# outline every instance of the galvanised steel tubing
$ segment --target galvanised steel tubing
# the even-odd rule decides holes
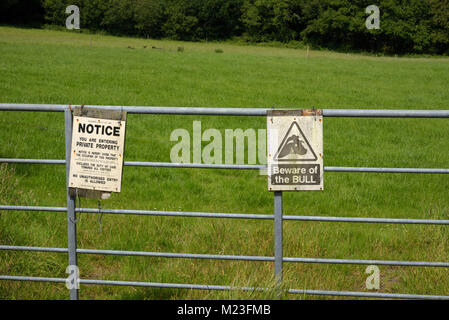
[[[429,300],[449,300],[449,296],[429,295],[403,294],[381,293],[362,292],[340,291],[315,290],[293,289],[289,289],[287,293],[293,294],[320,295],[356,297],[376,298],[397,299],[406,299]]]
[[[231,164],[210,164],[188,163],[180,163],[158,162],[145,162],[129,161],[125,161],[124,164],[126,166],[149,167],[157,167],[180,168],[189,168],[212,169],[231,169],[254,170],[258,170],[268,168],[264,165],[253,165]]]
[[[147,287],[172,288],[179,289],[215,290],[222,291],[238,290],[245,291],[268,291],[268,288],[248,287],[235,287],[219,285],[182,284],[170,283],[143,282],[133,281],[96,280],[93,279],[79,279],[80,284],[93,285],[107,285],[124,286]],[[441,300],[445,300],[449,299],[449,296],[429,295],[403,294],[381,293],[360,292],[342,291],[308,290],[300,289],[290,289],[286,292],[292,294],[319,295],[358,297],[375,298],[398,299],[420,299]],[[6,276],[0,275],[0,280],[19,281],[45,282],[60,283],[65,283],[67,279],[63,278],[29,277],[25,276]]]
[[[345,167],[325,166],[323,171],[330,172],[354,172],[377,173],[404,173],[427,174],[449,174],[449,169],[431,168],[386,168],[364,167]],[[256,170],[267,169],[267,165],[240,165],[232,164],[234,165],[206,164],[183,163],[151,162],[143,162],[125,161],[125,166],[157,167],[182,168],[218,169],[235,169]]]
[[[127,286],[150,287],[168,288],[183,289],[211,290],[227,291],[232,290],[252,291],[255,290],[267,290],[263,288],[241,287],[234,287],[223,285],[211,285],[189,284],[163,283],[147,282],[122,281],[102,280],[80,279],[80,284],[105,285]]]
[[[119,281],[107,280],[96,280],[80,279],[80,284],[107,285],[130,286],[153,287],[187,289],[210,290],[228,291],[232,290],[251,291],[268,291],[268,288],[252,287],[236,287],[217,285],[182,284],[164,283],[142,282]],[[449,296],[427,295],[399,294],[377,293],[334,291],[315,290],[293,289],[289,289],[287,293],[294,294],[327,295],[338,296],[368,297],[377,298],[404,299],[418,299],[441,300],[448,300]]]
[[[364,117],[373,118],[371,117],[380,118],[449,118],[449,110],[397,110],[363,109],[323,109],[323,117]]]
[[[70,196],[68,192],[68,186],[67,189],[67,206],[68,228],[68,243],[69,260],[69,264],[76,265],[76,252],[77,254],[76,245],[76,228],[73,233],[73,227],[77,228],[76,227],[74,222],[75,216],[75,208],[73,199]],[[278,234],[276,238],[276,232],[275,232],[275,250],[277,253],[275,253],[275,269],[277,269],[276,273],[279,279],[282,279],[282,275],[279,277],[279,268],[281,268],[281,275],[282,273],[282,254],[279,260],[279,250],[276,250],[279,246],[279,241],[276,241],[279,237],[279,227],[277,222],[279,222],[279,210],[275,210],[275,230]],[[68,173],[68,165],[70,162],[70,152],[69,139],[71,136],[71,112],[67,109],[65,109],[66,137],[66,161],[67,175]],[[276,193],[275,195],[275,208],[279,207],[279,203],[280,205],[281,211],[280,215],[281,219],[281,231],[282,229],[282,200],[276,199]],[[421,117],[425,116],[422,111],[412,114],[410,113],[407,115],[398,115],[401,117]],[[368,116],[378,117],[383,117],[384,115],[377,110],[369,110],[373,113]],[[194,112],[188,114],[204,114],[204,109],[199,108],[195,110],[190,109],[189,112]],[[78,299],[78,294],[77,290],[71,290],[71,299]],[[213,113],[209,113],[209,111],[205,114],[217,114],[214,112],[226,112],[227,115],[228,110],[219,110],[215,109]],[[364,116],[360,114],[360,110],[352,115],[346,115],[349,116]],[[378,172],[379,168],[369,168],[373,171],[370,172]],[[309,261],[324,261],[319,259],[306,259]],[[299,262],[301,258],[294,258],[291,261]],[[358,168],[358,172],[363,171],[364,168]],[[230,112],[238,112],[241,110],[233,110]],[[70,112],[70,120],[67,118]],[[344,260],[338,260],[342,264]],[[74,233],[74,245],[73,242],[73,235]],[[123,107],[120,107],[120,110],[123,110]],[[245,112],[249,111],[251,110],[246,109]],[[131,110],[125,110],[131,113]],[[305,290],[300,290],[304,293],[305,293]],[[374,260],[370,261],[371,265]],[[391,114],[389,116],[397,116]],[[240,115],[247,115],[245,114],[237,114]],[[431,116],[434,117],[441,117],[439,116]],[[68,124],[70,128],[68,131]],[[159,108],[153,108],[154,110]],[[166,113],[164,110],[162,113]],[[303,258],[302,261],[306,261]],[[70,261],[72,259],[72,264]],[[366,113],[363,114],[366,116]],[[75,246],[75,249],[72,247]],[[185,112],[186,110],[182,111]],[[281,247],[282,250],[282,244]]]
[[[84,254],[114,255],[129,256],[142,256],[151,257],[174,258],[197,259],[225,260],[246,261],[253,261],[274,262],[279,261],[276,257],[264,256],[251,256],[229,255],[198,254],[182,253],[170,253],[156,252],[134,251],[112,250],[86,249],[81,249],[77,248],[77,253]],[[342,259],[315,258],[281,257],[280,261],[292,263],[305,263],[328,264],[345,264],[368,265],[408,266],[415,267],[441,267],[445,268],[449,267],[449,262],[443,262],[409,261],[379,260]],[[40,247],[18,246],[10,246],[0,245],[0,250],[9,251],[25,251],[44,252],[67,253],[69,249],[63,248]],[[280,274],[282,277],[282,268]]]
[[[223,291],[232,290],[255,291],[261,291],[268,290],[268,288],[239,287],[235,287],[219,285],[211,285],[189,284],[164,283],[148,282],[124,281],[103,280],[84,279],[79,279],[79,284],[104,285],[126,286],[149,287],[171,288],[182,289],[214,290],[219,290]],[[62,278],[31,277],[23,276],[8,276],[0,275],[0,280],[21,281],[49,282],[66,282],[66,279]]]
[[[84,108],[92,108],[113,110],[120,111],[125,111],[132,114],[156,114],[189,115],[211,115],[234,116],[266,116],[266,109],[258,108],[209,108],[187,107],[153,107],[151,106],[147,107],[129,106],[107,106],[85,105]],[[0,111],[31,111],[54,112],[62,112],[70,108],[68,105],[59,105],[9,104],[4,103],[0,105]]]
[[[65,119],[65,150],[66,160],[65,158],[66,166],[66,188],[67,210],[67,225],[68,247],[68,260],[69,266],[77,266],[77,234],[76,225],[75,198],[70,194],[69,189],[70,161],[71,157],[72,129],[72,114],[67,108],[64,113]],[[70,300],[79,300],[79,290],[73,287],[70,291]]]
[[[1,103],[0,106],[0,111],[21,111],[44,112],[64,112],[67,108],[68,110],[68,105],[50,104],[17,104],[5,103]]]
[[[84,108],[95,108],[121,111],[125,111],[129,113],[142,114],[168,114],[191,115],[205,115],[266,116],[267,112],[271,108],[213,108],[191,107],[164,107],[144,106],[140,107],[136,106],[107,106],[85,105]],[[324,117],[368,117],[391,118],[449,118],[449,110],[397,110],[375,109],[322,109]],[[34,111],[57,112],[62,112],[68,109],[68,105],[32,104],[16,104],[2,103],[0,106],[0,111]]]
[[[55,207],[35,206],[18,206],[4,205],[0,205],[0,210],[22,211],[32,211],[53,212],[67,212],[67,207]]]
[[[368,218],[360,217],[362,218],[354,217],[338,217],[316,216],[302,216],[284,215],[284,220],[301,221],[333,222],[358,223],[372,223],[395,224],[407,224],[430,225],[449,225],[449,220],[422,219],[403,219],[381,218]]]
[[[147,167],[185,168],[210,169],[224,169],[257,170],[267,169],[267,166],[263,165],[251,165],[229,164],[210,164],[188,163],[151,162],[129,161],[124,161],[124,166]],[[364,167],[345,167],[325,166],[323,171],[330,172],[347,172],[370,173],[401,173],[424,174],[449,174],[449,169],[433,168],[386,168]],[[0,158],[0,163],[10,163],[33,164],[66,164],[65,160],[35,159],[24,159]]]
[[[317,258],[304,258],[290,257],[286,257],[283,260],[284,262],[301,263],[332,264],[344,264],[367,265],[378,265],[399,266],[422,267],[436,267],[449,268],[449,262],[437,262],[415,261],[404,261],[382,260],[369,260],[347,259],[339,259]]]
[[[274,194],[274,243],[275,265],[275,279],[277,283],[278,298],[282,299],[281,286],[283,278],[283,193],[280,191],[275,191]]]
[[[232,169],[255,170],[265,169],[268,168],[264,165],[251,165],[229,164],[209,164],[187,163],[180,163],[158,162],[151,162],[129,161],[124,161],[124,166],[147,167],[157,167],[180,168],[189,168],[212,169]],[[52,165],[56,164],[60,165],[66,163],[66,160],[39,159],[24,159],[4,158],[0,158],[0,163],[8,163],[31,164],[48,164]]]
[[[167,211],[134,210],[114,209],[103,209],[99,210],[98,208],[75,208],[75,212],[88,213],[116,214],[131,215],[167,216],[189,217],[210,218],[222,218],[245,219],[260,219],[267,220],[274,219],[274,215],[250,214],[215,213],[189,212]],[[63,207],[23,206],[0,205],[0,210],[23,211],[31,211],[54,212],[66,212],[68,208]]]
[[[256,170],[268,169],[266,165],[250,165],[228,164],[209,164],[187,163],[150,162],[125,161],[123,165],[128,166],[151,167],[187,168],[214,169],[233,169]],[[449,174],[449,169],[433,168],[387,168],[365,167],[347,167],[325,166],[323,171],[332,172],[355,172],[378,173],[405,173],[428,174]]]
[[[82,249],[78,248],[75,252],[82,254],[112,255],[123,256],[137,256],[154,257],[173,258],[196,259],[228,260],[245,261],[254,261],[273,262],[275,257],[257,256],[222,255],[204,254],[174,253],[149,252],[139,251],[107,250],[91,249]],[[69,249],[63,248],[41,247],[19,246],[12,246],[0,245],[0,251],[20,251],[43,252],[67,253]]]
[[[52,165],[56,164],[61,165],[61,164],[65,164],[67,162],[65,160],[61,160],[41,159],[22,159],[4,158],[0,158],[0,163],[10,163],[29,164],[52,164]]]
[[[7,251],[20,251],[41,252],[45,252],[64,253],[68,253],[68,249],[66,248],[62,248],[42,247],[22,246],[14,246],[0,245],[0,250]]]
[[[449,174],[449,169],[417,168],[384,168],[362,167],[324,167],[324,171],[331,172],[349,172],[372,173],[403,173],[424,174]]]
[[[82,208],[77,210],[77,212],[88,213],[118,214],[133,215],[167,216],[189,217],[210,218],[224,218],[247,219],[257,219],[270,220],[274,219],[274,215],[250,214],[243,214],[221,213],[210,213],[194,212],[162,211],[140,210],[132,210],[110,209],[101,209],[99,212],[99,208]]]
[[[167,216],[191,217],[208,218],[220,218],[243,219],[251,219],[270,220],[274,219],[275,215],[255,214],[212,213],[190,212],[164,211],[138,210],[108,209],[101,209],[100,211],[96,208],[83,208],[79,209],[76,209],[76,212],[89,213],[117,214],[134,215]],[[355,223],[372,223],[395,224],[442,225],[449,225],[449,220],[421,219],[397,219],[385,218],[341,217],[311,216],[305,216],[283,215],[283,220],[302,221],[334,222]],[[4,207],[0,206],[0,210]]]
[[[62,278],[56,278],[42,277],[38,277],[18,276],[10,276],[0,275],[0,280],[20,281],[42,282],[66,282],[66,279]]]
[[[252,261],[273,262],[275,257],[259,256],[251,256],[229,255],[200,254],[178,253],[149,252],[135,251],[109,250],[85,249],[77,249],[77,252],[81,254],[89,254],[112,255],[135,256],[157,257],[168,258],[198,259],[224,260],[247,261]]]
[[[275,215],[251,214],[214,213],[189,212],[167,211],[128,210],[120,209],[101,209],[99,212],[98,208],[76,208],[75,212],[88,213],[119,214],[128,215],[170,216],[188,217],[217,218],[250,219],[273,220]],[[379,218],[337,217],[315,216],[302,216],[284,215],[282,220],[303,221],[334,222],[357,223],[373,223],[396,224],[438,225],[449,225],[449,220],[421,219],[401,219]],[[59,212],[67,212],[67,207],[52,207],[30,206],[20,206],[0,205],[0,210],[25,211]]]

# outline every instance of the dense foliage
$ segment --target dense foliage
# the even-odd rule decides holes
[[[72,3],[78,5],[81,10],[81,26],[86,29],[101,30],[115,34],[137,35],[154,38],[168,38],[184,40],[220,40],[238,37],[248,41],[300,41],[317,46],[347,50],[364,50],[393,53],[426,53],[449,54],[449,0],[39,0],[2,0],[0,4],[0,18],[2,22],[12,22],[23,23],[29,21],[46,21],[46,23],[64,26],[67,15],[64,8]],[[381,11],[381,21],[380,30],[368,30],[364,24],[368,16],[364,9],[371,4],[377,5]]]
[[[16,24],[37,25],[41,24],[44,20],[44,12],[42,4],[43,0],[0,0],[0,23]]]

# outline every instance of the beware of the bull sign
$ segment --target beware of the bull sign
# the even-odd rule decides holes
[[[292,191],[323,190],[323,119],[321,110],[270,110],[267,115],[268,159],[268,187],[269,191]]]
[[[87,190],[91,190],[109,192],[121,192],[121,187],[126,121],[122,120],[109,119],[100,117],[80,116],[74,116],[73,121],[72,142],[70,168],[69,183],[70,188],[77,188]]]

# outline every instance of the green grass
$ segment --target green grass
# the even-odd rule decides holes
[[[136,39],[53,31],[0,27],[0,102],[23,103],[212,107],[363,108],[396,109],[449,109],[449,59],[372,57],[313,51],[308,59],[304,50],[211,43],[206,44]],[[82,248],[270,256],[274,255],[273,222],[265,221],[105,215],[102,220],[102,233],[98,232],[99,223],[96,215],[83,214],[78,226],[78,246]],[[273,194],[268,192],[266,178],[253,171],[146,168],[125,167],[121,193],[102,203],[103,208],[120,208],[210,212],[272,214]],[[284,212],[289,215],[449,219],[448,180],[445,175],[326,173],[324,192],[285,193]],[[449,168],[449,122],[439,119],[352,119],[324,118],[324,154],[326,166],[364,166]],[[301,222],[286,221],[284,225],[284,256],[305,257],[431,261],[449,261],[448,227],[442,226],[387,225]],[[82,278],[227,285],[273,286],[273,263],[80,255],[79,261]],[[125,160],[148,161],[170,161],[170,133],[178,127],[192,132],[193,120],[201,120],[203,129],[266,128],[265,118],[194,116],[128,115]],[[0,119],[0,157],[64,159],[64,133],[63,114],[2,112]],[[0,204],[56,206],[65,206],[65,168],[61,166],[29,165],[8,165],[0,168]],[[0,215],[0,244],[67,247],[65,213],[9,212]],[[286,263],[284,267],[285,287],[353,291],[365,291],[365,266]],[[170,299],[273,298],[273,293],[224,292],[96,286],[82,286],[80,292],[82,299]],[[449,294],[449,279],[445,268],[383,267],[380,292],[428,294]],[[67,256],[63,254],[12,252],[0,251],[0,274],[59,277],[66,277]],[[29,283],[0,281],[0,299],[66,299],[69,293],[63,284]],[[96,201],[82,200],[82,207],[97,207]],[[288,299],[314,298],[308,296],[288,295]]]

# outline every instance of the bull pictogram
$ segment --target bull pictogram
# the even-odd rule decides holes
[[[287,161],[291,162],[302,161],[316,161],[317,157],[308,140],[305,136],[301,129],[295,120],[290,127],[282,141],[278,150],[275,157],[275,161]]]

